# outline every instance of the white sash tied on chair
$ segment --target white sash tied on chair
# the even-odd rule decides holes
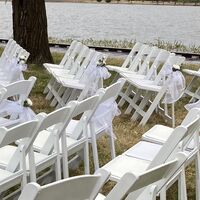
[[[111,75],[106,67],[97,66],[97,62],[99,58],[98,55],[88,66],[85,70],[80,82],[85,84],[87,88],[86,87],[87,93],[86,95],[85,93],[85,97],[91,96],[95,94],[97,90],[98,89],[102,87],[103,87],[103,83],[102,85],[103,80],[108,79]]]
[[[17,59],[18,58],[14,58],[10,61],[8,61],[7,71],[9,79],[8,81],[11,82],[18,80],[24,80],[24,77],[22,71],[25,71],[27,69],[27,65],[19,62]],[[7,79],[6,76],[5,78]]]
[[[95,127],[95,131],[96,130],[99,132],[101,132],[101,130],[106,130],[106,131],[109,136],[113,136],[115,139],[116,137],[113,132],[112,123],[114,117],[120,115],[121,113],[121,112],[118,108],[118,106],[114,99],[115,98],[111,98],[104,102],[99,105],[94,114],[91,120],[91,121]]]
[[[10,116],[11,117],[7,120],[9,125],[12,125],[12,123],[20,123],[28,121],[35,119],[36,114],[33,112],[31,108],[22,106],[19,102],[20,101],[17,101],[3,100],[0,105],[0,116],[2,117],[6,116]]]
[[[172,67],[171,66],[167,66],[167,68],[165,72],[165,78],[167,78],[167,90],[164,98],[163,103],[167,104],[171,104],[176,102],[177,100],[181,98],[184,93],[185,87],[185,79],[183,75],[180,71],[173,71]]]

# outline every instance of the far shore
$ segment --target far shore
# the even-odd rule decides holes
[[[46,2],[52,2],[59,3],[57,2],[66,3],[86,3],[103,4],[120,4],[137,5],[160,5],[177,6],[200,6],[200,2],[196,3],[186,2],[182,2],[166,1],[132,1],[122,0],[118,1],[116,0],[109,3],[106,3],[105,0],[102,0],[102,2],[99,2],[91,0],[46,0]]]

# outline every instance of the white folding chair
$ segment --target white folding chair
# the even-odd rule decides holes
[[[199,131],[197,131],[195,137],[187,144],[185,148],[183,148],[183,152],[184,150],[188,155],[189,156],[185,165],[187,166],[191,161],[195,160],[196,184],[196,198],[197,200],[200,196],[199,191],[200,183],[199,179],[200,175],[199,173],[200,165],[199,144]],[[166,142],[168,138],[172,136],[174,129],[166,126],[157,124],[149,130],[144,134],[143,133],[142,139],[149,142],[154,143],[161,145],[162,145]],[[184,125],[191,123],[191,122],[196,116],[200,115],[200,109],[195,108],[191,110],[190,110],[181,124]]]
[[[22,187],[27,183],[26,174],[26,166],[25,157],[29,152],[30,151],[26,151],[26,147],[23,144],[16,150],[15,155],[12,159],[8,149],[9,144],[14,143],[16,140],[21,139],[30,140],[30,139],[34,134],[34,130],[37,128],[38,124],[38,120],[33,120],[35,121],[31,121],[23,123],[12,128],[6,129],[8,128],[2,127],[0,129],[0,150],[1,152],[0,157],[1,161],[0,168],[0,189],[1,199],[5,195],[1,194],[6,191],[12,187],[18,185],[16,184],[21,184],[21,188]],[[16,191],[12,191],[9,195],[10,196],[16,193]],[[5,158],[8,162],[6,166],[4,162]],[[16,163],[16,167],[13,168],[13,164],[15,165]]]
[[[167,109],[167,105],[165,105],[164,109],[161,108],[160,103],[166,92],[168,88],[168,83],[170,80],[170,78],[166,78],[165,71],[169,65],[177,64],[181,64],[185,59],[184,57],[177,57],[172,54],[171,54],[157,75],[154,80],[145,80],[131,78],[130,77],[126,79],[128,82],[136,88],[136,92],[134,92],[137,98],[136,99],[129,97],[126,96],[126,99],[129,103],[131,107],[135,109],[134,113],[130,119],[137,120],[140,116],[142,119],[140,123],[141,125],[145,125],[155,109],[158,108],[160,113],[162,113],[166,120],[170,121],[173,127],[175,124],[174,104],[172,104],[172,116],[170,116]],[[141,92],[137,91],[139,89]],[[144,94],[142,95],[142,91]]]
[[[71,52],[70,50],[70,55],[66,58],[68,58],[65,62],[65,64],[63,68],[63,69],[70,70],[73,66],[75,61],[81,50],[84,45],[82,43],[78,42],[75,46]],[[51,90],[52,90],[53,85],[57,83],[54,77],[52,76],[49,82],[45,88],[43,93],[46,94],[47,94],[46,99],[51,99],[53,95],[52,94]],[[45,68],[48,70],[51,75],[52,71],[54,71],[55,70],[60,68],[58,68],[53,67],[47,68],[49,67]]]
[[[119,200],[125,199],[128,200],[140,200],[145,199],[152,200],[156,200],[156,196],[160,193],[161,193],[161,195],[160,199],[166,199],[166,186],[169,180],[179,171],[180,171],[182,166],[186,159],[186,155],[182,153],[178,153],[175,159],[171,161],[165,163],[146,171],[140,174],[135,174],[135,175],[129,172],[125,174],[108,194],[109,195],[105,196],[101,194],[99,194],[95,200],[114,200],[112,199]]]
[[[60,200],[67,199],[65,198],[72,200],[85,200],[83,199],[93,200],[96,196],[103,185],[107,179],[109,175],[106,171],[102,170],[100,170],[93,175],[86,175],[78,176],[62,180],[43,186],[41,186],[35,183],[31,183],[27,185],[26,186],[23,191],[18,200],[28,200],[26,199],[33,200],[47,200],[45,199],[52,200],[56,200],[54,199]]]
[[[33,119],[35,114],[33,112],[30,108],[26,108],[24,107],[24,103],[27,99],[33,87],[36,80],[36,78],[35,77],[31,77],[27,80],[23,80],[12,83],[0,89],[0,125],[8,127],[13,126],[20,123]]]
[[[188,75],[193,76],[193,77],[187,86],[184,92],[184,93],[192,98],[190,99],[189,103],[193,103],[197,101],[198,100],[200,100],[200,87],[196,87],[196,83],[199,79],[200,75],[200,70],[197,71],[189,69],[183,69],[183,72],[187,74]]]
[[[164,163],[169,160],[174,158],[175,153],[182,151],[183,147],[181,146],[188,144],[195,135],[199,128],[200,119],[198,115],[188,124],[183,126],[183,125],[176,127],[171,135],[167,140],[164,145],[154,144],[150,142],[141,141],[122,154],[111,161],[101,168],[111,172],[111,180],[118,181],[126,172],[141,173],[158,165]],[[179,189],[179,193],[183,199],[187,196],[186,193],[185,176],[184,169],[182,169],[181,175],[179,178],[179,182],[181,186]]]

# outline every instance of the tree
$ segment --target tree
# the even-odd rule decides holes
[[[12,0],[13,14],[13,34],[14,38],[19,45],[20,45],[30,53],[29,62],[38,64],[40,63],[49,62],[53,62],[53,60],[50,52],[48,43],[47,24],[46,10],[45,5],[45,1],[43,0]]]

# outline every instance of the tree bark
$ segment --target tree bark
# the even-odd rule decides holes
[[[13,12],[13,34],[14,38],[19,45],[20,45],[30,53],[30,56],[28,61],[31,63],[40,64],[46,62],[53,62],[48,43],[47,22],[45,3],[45,1],[43,0],[12,0]]]

